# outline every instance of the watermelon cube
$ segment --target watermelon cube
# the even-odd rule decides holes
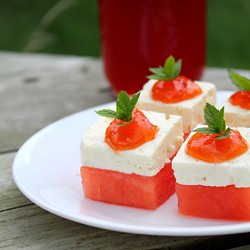
[[[112,204],[124,205],[137,208],[150,209],[155,209],[165,202],[175,191],[175,180],[170,162],[164,166],[155,176],[143,176],[136,174],[127,174],[116,171],[93,168],[85,166],[81,167],[81,173],[83,185],[83,190],[86,197],[93,200],[104,202]]]

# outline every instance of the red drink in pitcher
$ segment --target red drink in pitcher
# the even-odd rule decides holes
[[[108,79],[114,91],[126,90],[130,94],[134,93],[141,89],[144,83],[147,81],[146,76],[151,74],[148,70],[149,67],[157,67],[163,64],[166,58],[171,54],[177,59],[182,58],[183,65],[181,74],[195,80],[201,77],[205,63],[205,47],[206,31],[205,27],[206,13],[206,0],[99,0],[100,25],[101,35],[101,46],[105,72]]]

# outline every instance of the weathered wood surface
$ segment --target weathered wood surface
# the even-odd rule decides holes
[[[16,56],[16,54],[4,53],[0,55],[0,101],[1,105],[0,112],[1,121],[0,128],[0,151],[7,151],[19,148],[22,143],[35,132],[55,120],[80,110],[112,100],[112,96],[111,91],[107,91],[108,86],[103,77],[100,61],[95,59],[87,58],[67,57],[69,58],[38,55],[30,56],[31,55]]]
[[[56,216],[34,205],[19,192],[14,183],[11,172],[12,162],[19,147],[34,133],[45,126],[58,119],[86,108],[113,100],[112,92],[104,78],[100,59],[76,57],[9,53],[0,53],[0,180],[0,249],[67,249],[71,248],[94,249],[157,249],[161,248],[168,249],[223,249],[250,244],[250,233],[244,234],[224,236],[204,237],[163,237],[136,235],[114,232],[78,224]],[[232,88],[225,70],[213,69],[207,69],[204,76],[205,80],[217,83],[218,89],[227,89]]]

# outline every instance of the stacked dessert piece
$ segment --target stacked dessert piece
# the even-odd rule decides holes
[[[214,84],[205,82],[193,81],[184,76],[180,75],[181,69],[181,60],[176,61],[171,55],[166,61],[163,67],[155,68],[150,69],[153,75],[149,76],[150,80],[145,84],[141,92],[141,95],[137,105],[140,108],[144,110],[148,110],[165,113],[166,115],[173,114],[181,116],[183,119],[183,126],[185,137],[190,133],[193,128],[200,124],[204,123],[203,113],[206,103],[215,104],[216,100],[216,89]]]
[[[229,73],[231,79],[241,90],[231,96],[225,106],[225,120],[224,117],[224,106],[219,111],[212,105],[206,104],[204,115],[206,121],[207,127],[198,126],[190,135],[183,144],[173,162],[173,167],[176,180],[176,189],[179,211],[184,214],[199,217],[238,220],[250,220],[250,167],[249,163],[250,157],[250,133],[249,122],[250,96],[249,92],[250,88],[250,80],[230,70]]]
[[[173,161],[173,167],[176,179],[176,191],[178,198],[179,211],[184,214],[200,217],[226,219],[250,220],[250,167],[249,163],[250,155],[250,151],[248,146],[250,143],[250,128],[232,128],[226,127],[224,119],[224,106],[221,110],[217,110],[214,106],[207,104],[205,110],[205,117],[208,127],[198,127],[190,135],[183,144]]]
[[[175,192],[175,181],[171,165],[171,159],[177,152],[183,142],[182,123],[181,117],[170,115],[167,119],[164,114],[160,113],[139,110],[134,107],[139,97],[139,93],[131,98],[123,91],[118,94],[116,105],[116,111],[110,110],[103,110],[96,112],[102,116],[96,123],[92,125],[82,139],[81,148],[82,163],[81,172],[85,196],[91,199],[104,202],[148,209],[155,209],[167,200]]]

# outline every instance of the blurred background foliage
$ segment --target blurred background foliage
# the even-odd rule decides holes
[[[0,50],[50,53],[57,54],[85,55],[90,56],[100,56],[100,46],[98,28],[98,5],[97,0],[44,0],[40,1],[28,0],[11,0],[7,1],[0,1],[0,29],[1,33],[0,46]],[[207,0],[207,66],[242,68],[250,69],[250,0]]]

